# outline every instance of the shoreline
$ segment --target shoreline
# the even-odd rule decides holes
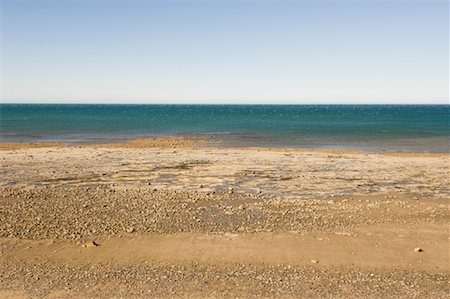
[[[148,148],[185,148],[198,149],[202,148],[259,151],[274,151],[297,152],[325,153],[336,154],[372,154],[398,156],[450,156],[450,152],[414,152],[392,151],[380,151],[357,149],[326,149],[318,148],[282,147],[276,146],[272,147],[252,146],[223,146],[213,142],[209,139],[198,136],[165,136],[163,137],[155,137],[143,139],[133,139],[125,140],[109,143],[74,144],[66,142],[0,142],[0,151],[21,149],[44,148],[60,147],[75,148],[127,148],[131,149]]]

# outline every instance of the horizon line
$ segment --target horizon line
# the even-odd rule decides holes
[[[378,105],[382,105],[387,106],[391,105],[402,106],[409,106],[420,105],[424,106],[429,105],[440,105],[445,106],[450,105],[450,103],[383,103],[351,103],[347,102],[339,103],[328,103],[324,102],[320,103],[216,103],[186,103],[180,102],[166,103],[160,102],[150,103],[134,102],[130,103],[118,102],[93,102],[89,103],[83,102],[1,102],[0,100],[0,105],[231,105],[261,105],[259,106],[268,105],[274,105],[278,106],[289,105],[299,105],[297,106],[306,105],[355,105],[359,106]]]

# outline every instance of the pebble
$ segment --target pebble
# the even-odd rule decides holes
[[[87,248],[93,248],[99,246],[99,244],[94,241],[91,241],[85,244],[86,249]]]

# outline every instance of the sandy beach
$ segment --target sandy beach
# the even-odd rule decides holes
[[[0,144],[0,298],[156,297],[161,298],[223,297],[348,298],[450,298],[449,237],[449,154],[385,154],[351,151],[260,148],[220,148],[195,138],[162,138],[115,144],[68,146],[56,143],[36,144]]]

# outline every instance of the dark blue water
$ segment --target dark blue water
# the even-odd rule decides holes
[[[222,145],[241,146],[266,146],[312,148],[359,149],[382,151],[421,152],[449,152],[449,131],[450,105],[252,105],[23,105],[1,104],[0,109],[0,130],[1,142],[63,141],[72,143],[114,141],[164,135],[203,135],[212,136],[215,141]]]

